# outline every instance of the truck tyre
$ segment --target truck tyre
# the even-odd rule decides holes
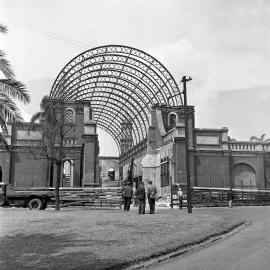
[[[42,199],[41,201],[39,198],[34,198],[30,200],[28,204],[30,210],[42,210],[44,206],[43,205]]]

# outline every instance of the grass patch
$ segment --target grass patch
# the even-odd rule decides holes
[[[221,233],[241,222],[245,219],[230,209],[223,208],[215,209],[194,209],[192,214],[188,214],[186,210],[170,209],[159,210],[156,215],[138,215],[136,211],[124,212],[117,210],[93,210],[85,208],[68,208],[57,212],[53,210],[37,211],[30,211],[26,209],[0,209],[1,220],[0,235],[0,269],[118,269],[132,262],[145,259],[174,250],[180,246],[199,241],[211,235]]]

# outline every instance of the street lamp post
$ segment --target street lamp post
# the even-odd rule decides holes
[[[183,87],[184,105],[185,125],[185,139],[186,157],[186,167],[187,185],[187,201],[188,213],[192,213],[191,194],[190,177],[189,150],[189,140],[188,123],[188,119],[187,102],[186,83],[187,82],[192,80],[192,77],[186,78],[186,76],[183,76],[181,82],[183,83]]]

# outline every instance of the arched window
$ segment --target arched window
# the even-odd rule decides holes
[[[0,182],[2,182],[2,169],[0,165]]]
[[[71,109],[67,109],[65,112],[64,117],[65,123],[73,123],[74,121],[74,111]]]
[[[172,112],[168,115],[168,127],[171,127],[169,128],[175,127],[178,119],[177,120],[177,116],[176,113]]]

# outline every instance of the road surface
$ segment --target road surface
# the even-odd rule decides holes
[[[234,233],[222,240],[196,251],[192,251],[175,259],[147,268],[153,270],[233,270],[270,270],[270,206],[259,207],[253,206],[255,207],[237,207],[231,211],[238,211],[245,215],[250,223],[249,225]]]

